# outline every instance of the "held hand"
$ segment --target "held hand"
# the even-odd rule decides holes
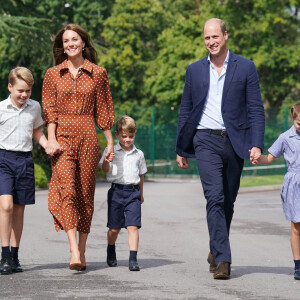
[[[250,156],[250,160],[253,165],[255,165],[259,163],[261,156],[261,149],[257,147],[253,147],[250,151],[249,149]]]
[[[110,156],[112,153],[114,157],[114,145],[112,144],[108,144],[107,147],[107,152],[106,157],[110,157]]]
[[[187,158],[182,157],[178,155],[177,156],[176,161],[179,167],[183,169],[188,169],[188,163]]]
[[[115,156],[115,153],[113,152],[109,154],[107,153],[105,156],[105,161],[110,162],[112,162]]]
[[[254,165],[256,165],[260,163],[260,158],[256,159],[258,158],[250,157],[250,162]],[[251,152],[251,150],[248,151]]]
[[[48,141],[45,148],[46,153],[51,156],[55,155],[55,154],[60,152],[61,150],[61,148],[59,144],[56,140],[52,140],[54,141]]]

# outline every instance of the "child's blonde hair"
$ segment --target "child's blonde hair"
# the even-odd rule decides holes
[[[126,115],[123,115],[121,118],[116,121],[115,130],[118,134],[124,131],[126,131],[130,133],[135,133],[136,131],[136,123],[134,119]]]
[[[14,85],[18,79],[25,81],[28,86],[32,87],[34,83],[34,79],[32,74],[30,70],[24,67],[16,67],[10,71],[9,78],[8,80],[11,85]]]
[[[300,102],[298,102],[294,104],[291,109],[291,115],[293,120],[294,120],[298,117],[300,117]]]

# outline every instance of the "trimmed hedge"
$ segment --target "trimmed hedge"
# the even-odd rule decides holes
[[[42,188],[47,187],[48,183],[48,179],[46,173],[40,165],[36,164],[34,164],[35,180],[35,187],[38,188]]]

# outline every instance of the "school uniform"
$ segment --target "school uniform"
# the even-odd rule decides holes
[[[278,159],[283,152],[283,155],[288,167],[287,173],[285,174],[282,188],[281,193],[282,204],[286,219],[295,223],[300,222],[300,206],[299,202],[300,196],[300,162],[299,158],[300,144],[300,136],[293,125],[290,129],[280,135],[270,148],[269,147],[268,152]]]
[[[143,152],[135,147],[135,144],[130,151],[125,151],[118,142],[114,147],[115,156],[113,161],[110,164],[110,168],[107,174],[107,181],[112,183],[108,193],[108,220],[107,227],[112,229],[123,228],[129,226],[134,226],[141,227],[141,196],[138,184],[141,181],[139,175],[144,175],[147,171],[146,163]],[[106,148],[99,163],[101,167],[108,149]]]
[[[7,99],[0,102],[0,195],[8,194],[13,196],[13,200],[15,204],[26,205],[35,203],[35,190],[34,165],[31,152],[33,147],[32,140],[33,130],[39,128],[43,123],[41,115],[41,107],[39,103],[31,99],[27,99],[20,109],[13,105],[9,96]]]

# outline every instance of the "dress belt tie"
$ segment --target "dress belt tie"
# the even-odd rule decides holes
[[[290,167],[288,168],[288,172],[297,173],[295,174],[300,174],[300,168],[296,168]]]

